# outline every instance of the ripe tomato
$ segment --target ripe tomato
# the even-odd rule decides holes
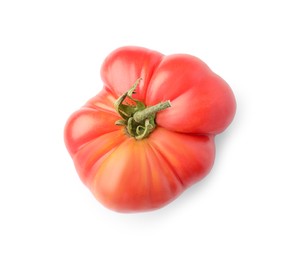
[[[128,212],[145,211],[160,208],[173,200],[188,187],[203,178],[209,171],[213,164],[215,155],[214,136],[224,130],[230,123],[234,117],[236,106],[234,95],[226,82],[210,70],[206,64],[197,58],[190,55],[181,54],[165,56],[158,52],[138,47],[124,47],[116,50],[107,57],[102,65],[101,74],[104,86],[101,92],[91,99],[80,109],[71,115],[65,127],[65,143],[81,179],[99,201],[107,207],[120,212]]]

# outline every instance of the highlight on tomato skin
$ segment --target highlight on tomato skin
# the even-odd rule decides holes
[[[101,75],[104,85],[102,90],[95,96],[91,98],[77,111],[72,114],[65,125],[64,137],[66,146],[73,160],[76,169],[81,180],[101,203],[108,208],[120,212],[140,212],[158,209],[166,205],[175,199],[190,186],[204,178],[212,168],[215,156],[214,137],[226,129],[234,118],[236,107],[236,103],[233,92],[227,83],[210,69],[203,61],[191,55],[183,54],[178,54],[166,56],[158,52],[140,47],[128,46],[117,49],[107,56],[101,68]]]

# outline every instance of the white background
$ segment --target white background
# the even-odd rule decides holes
[[[221,259],[294,259],[294,142],[293,138],[294,84],[294,10],[290,1],[227,1],[184,1],[110,1],[21,1],[0,1],[0,225],[0,259]],[[102,88],[99,70],[104,59],[113,49],[125,45],[137,45],[157,50],[165,54],[188,53],[199,57],[230,84],[236,96],[238,107],[234,121],[227,131],[217,137],[217,156],[213,170],[205,179],[191,188],[175,201],[166,207],[156,211],[139,214],[121,214],[110,211],[99,204],[80,181],[63,143],[63,128],[68,116]]]

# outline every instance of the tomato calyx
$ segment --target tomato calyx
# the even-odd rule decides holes
[[[144,103],[140,101],[133,98],[132,96],[135,92],[136,88],[142,79],[143,78],[139,78],[130,89],[118,98],[114,104],[115,109],[122,118],[114,123],[117,125],[120,125],[125,127],[126,132],[129,136],[133,137],[137,140],[143,139],[149,136],[153,132],[156,127],[155,117],[156,119],[156,113],[165,109],[172,106],[169,100],[150,107],[146,107]]]

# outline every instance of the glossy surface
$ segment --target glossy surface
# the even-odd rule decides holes
[[[99,201],[109,208],[117,211],[126,212],[146,211],[162,207],[174,199],[189,186],[203,178],[212,167],[215,155],[214,136],[224,130],[233,119],[236,107],[234,96],[230,88],[225,81],[211,71],[205,63],[193,56],[181,54],[166,56],[154,51],[137,47],[125,47],[116,50],[107,57],[101,69],[101,76],[104,83],[104,88],[99,94],[91,99],[79,110],[70,117],[65,128],[65,141],[67,148],[73,159],[78,173],[81,179]],[[116,126],[115,122],[120,118],[112,105],[118,97],[129,89],[140,76],[142,80],[137,88],[134,98],[150,106],[166,100],[171,100],[172,107],[158,113],[156,119],[157,127],[148,138],[138,141],[126,135],[122,126]]]

